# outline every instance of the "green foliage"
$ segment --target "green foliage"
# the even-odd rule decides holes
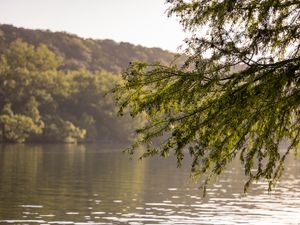
[[[26,140],[30,134],[37,134],[41,133],[42,129],[42,126],[40,126],[33,121],[30,117],[18,114],[14,114],[11,109],[11,104],[6,104],[3,108],[0,118],[1,136],[3,141],[22,143]]]
[[[145,112],[150,122],[136,131],[141,137],[129,149],[131,153],[141,145],[146,146],[147,151],[142,157],[157,154],[164,156],[175,154],[179,165],[185,156],[187,147],[192,158],[191,172],[196,176],[205,176],[204,189],[210,180],[220,174],[233,159],[239,156],[249,181],[245,185],[245,192],[253,181],[263,179],[268,181],[270,190],[281,175],[286,155],[293,149],[296,153],[300,140],[299,106],[300,48],[299,36],[300,32],[300,1],[273,1],[263,0],[255,1],[201,0],[193,1],[169,0],[170,5],[169,14],[177,16],[184,28],[193,34],[186,40],[188,58],[183,67],[155,65],[137,62],[130,65],[124,75],[125,82],[115,89],[121,112],[127,107],[133,117]],[[280,149],[280,143],[289,143],[286,149]]]
[[[160,60],[166,63],[173,60],[174,54],[157,48],[145,48],[141,46],[135,46],[128,43],[117,43],[111,40],[101,40],[83,39],[73,35],[61,32],[54,32],[18,28],[8,25],[0,25],[0,110],[7,103],[11,103],[14,112],[31,118],[37,126],[42,127],[43,133],[32,133],[28,136],[27,141],[64,141],[70,136],[77,140],[67,140],[72,142],[83,141],[93,142],[102,141],[108,142],[112,141],[125,142],[133,138],[133,131],[138,124],[144,124],[142,116],[133,122],[127,118],[115,118],[117,111],[113,97],[105,94],[117,83],[121,82],[122,78],[118,74],[127,67],[129,62],[137,59],[152,62]],[[75,135],[61,135],[68,132],[64,130],[77,130]],[[71,123],[77,129],[67,129],[67,122]],[[81,134],[85,129],[85,135]]]
[[[3,142],[46,141],[64,142],[73,143],[87,141],[91,142],[98,141],[109,141],[126,142],[131,136],[135,123],[129,122],[125,119],[115,119],[117,109],[114,103],[112,96],[104,96],[113,86],[122,81],[121,77],[107,72],[91,72],[84,69],[64,72],[59,69],[63,59],[49,50],[46,46],[42,44],[36,47],[18,39],[11,43],[7,49],[0,54],[0,90],[1,128],[0,137]]]
[[[45,45],[54,53],[64,58],[63,62],[58,69],[65,70],[63,71],[85,69],[94,72],[104,70],[116,74],[120,74],[127,66],[130,61],[139,60],[150,62],[154,62],[159,60],[168,63],[173,60],[174,54],[158,48],[147,48],[140,46],[136,46],[125,42],[117,43],[111,40],[100,40],[84,39],[77,36],[62,32],[57,32],[55,33],[47,31],[23,29],[24,28],[17,28],[10,25],[0,25],[0,50],[7,48],[11,43],[18,39],[21,39],[26,42],[37,47],[42,43],[46,44],[39,47],[42,52]],[[21,54],[19,58],[24,59]],[[51,65],[49,61],[46,65]]]
[[[49,116],[49,117],[45,119],[46,124],[44,132],[44,136],[43,139],[50,141],[62,142],[67,143],[76,143],[76,142],[84,140],[86,134],[86,130],[85,129],[81,129],[73,124],[72,122],[64,120],[62,118],[55,116],[53,117]]]
[[[6,53],[6,56],[10,67],[15,69],[20,68],[26,69],[30,71],[45,71],[57,68],[62,62],[62,58],[57,56],[52,52],[48,50],[47,46],[43,44],[39,45],[36,49],[31,45],[27,43],[22,41],[20,38],[10,44],[9,48]]]

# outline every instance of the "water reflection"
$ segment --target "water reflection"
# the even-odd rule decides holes
[[[121,147],[86,145],[2,145],[0,149],[0,224],[170,224],[297,224],[300,219],[300,188],[299,165],[291,158],[287,160],[287,167],[283,181],[272,194],[268,194],[266,184],[262,183],[255,184],[247,195],[242,194],[243,176],[240,172],[240,167],[238,163],[234,162],[231,169],[226,171],[208,190],[208,197],[203,198],[196,185],[188,181],[188,165],[176,170],[173,158],[165,160],[157,158],[150,160],[140,161],[136,159],[129,160],[127,156],[121,153]]]

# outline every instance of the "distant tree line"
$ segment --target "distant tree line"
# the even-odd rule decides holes
[[[137,124],[146,123],[142,116],[134,121],[125,118],[119,118],[115,116],[117,111],[113,97],[106,94],[118,83],[122,82],[121,73],[128,65],[130,61],[141,60],[149,62],[161,61],[166,64],[173,60],[174,54],[158,48],[147,48],[126,43],[117,43],[111,40],[100,40],[84,39],[77,36],[63,32],[54,32],[19,28],[9,25],[0,25],[0,142],[94,142],[98,141],[113,142],[126,142],[132,139],[132,134]]]
[[[107,72],[99,71],[91,72],[86,69],[70,70],[66,71],[58,69],[63,65],[63,58],[50,51],[46,45],[41,44],[36,47],[18,39],[10,43],[7,49],[1,50],[0,60],[0,141],[5,142],[46,141],[51,142],[115,141],[120,142],[128,141],[136,123],[142,122],[142,119],[130,123],[125,119],[116,118],[115,115],[116,110],[112,96],[103,97],[115,84],[122,81],[121,77]]]
[[[0,50],[8,47],[11,42],[20,39],[37,47],[40,43],[44,43],[54,53],[64,58],[63,62],[59,67],[60,70],[71,70],[86,69],[93,72],[103,70],[116,74],[120,73],[127,68],[129,62],[137,60],[152,63],[158,61],[167,64],[171,62],[174,58],[174,54],[159,48],[149,48],[138,46],[123,42],[117,43],[112,40],[102,40],[84,39],[74,35],[63,32],[53,32],[42,30],[33,30],[21,28],[17,28],[11,25],[0,25],[0,38],[3,40],[0,46]]]

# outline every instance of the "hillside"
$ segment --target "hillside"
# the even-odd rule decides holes
[[[118,43],[112,40],[102,40],[84,39],[74,35],[64,32],[52,32],[48,30],[34,30],[15,27],[11,25],[0,25],[0,37],[2,41],[1,48],[2,50],[7,48],[9,44],[17,39],[21,39],[26,42],[32,45],[37,46],[42,43],[47,45],[48,49],[56,54],[64,58],[64,64],[58,69],[65,70],[71,70],[86,69],[93,72],[95,71],[102,70],[117,74],[126,68],[130,61],[138,60],[148,62],[154,62],[159,61],[163,63],[170,63],[174,58],[174,54],[159,48],[148,48],[124,42]]]
[[[146,123],[146,117],[138,117],[133,120],[126,117],[116,117],[118,109],[115,105],[115,100],[112,94],[106,95],[114,86],[122,81],[120,74],[128,65],[132,61],[160,62],[166,64],[173,61],[175,54],[156,48],[147,48],[126,43],[117,43],[111,40],[100,40],[84,39],[77,36],[63,32],[54,32],[19,28],[9,25],[0,25],[0,142],[69,142],[127,142],[132,139],[133,130]]]

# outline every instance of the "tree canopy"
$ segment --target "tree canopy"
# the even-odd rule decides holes
[[[94,72],[102,70],[115,74],[118,74],[125,69],[130,61],[136,60],[140,60],[148,62],[152,62],[159,61],[167,63],[173,60],[174,54],[159,48],[147,48],[139,45],[135,45],[125,42],[118,43],[112,40],[107,39],[103,40],[87,39],[82,38],[75,35],[64,32],[51,32],[48,30],[34,30],[22,28],[18,28],[11,25],[0,25],[0,38],[1,42],[0,47],[0,51],[5,50],[15,40],[20,39],[32,45],[37,46],[42,43],[48,47],[48,49],[57,55],[63,57],[63,62],[59,67],[59,69],[64,71],[71,70],[85,69]]]
[[[101,141],[108,142],[127,142],[131,137],[131,132],[137,123],[143,123],[142,119],[137,120],[133,123],[127,119],[116,119],[115,117],[117,110],[112,96],[104,96],[115,84],[122,81],[120,76],[103,71],[92,72],[84,69],[64,71],[58,69],[64,60],[51,51],[43,43],[35,47],[19,39],[11,42],[7,48],[0,52],[0,142],[24,142],[28,141],[49,142],[97,142]]]
[[[192,158],[191,171],[193,175],[205,177],[204,186],[213,178],[221,173],[232,160],[239,156],[248,180],[245,185],[245,192],[253,181],[262,179],[268,181],[270,191],[284,170],[284,161],[290,150],[296,153],[300,140],[300,40],[300,1],[294,0],[168,0],[169,7],[169,16],[176,16],[184,28],[190,36],[185,40],[187,59],[182,67],[174,65],[165,66],[158,64],[151,65],[143,62],[132,62],[122,76],[126,82],[116,87],[115,91],[121,114],[124,108],[128,109],[133,117],[142,113],[147,113],[148,124],[137,130],[138,139],[129,150],[130,154],[141,145],[146,147],[145,157],[159,154],[163,156],[175,154],[179,166],[186,154],[187,148]],[[287,148],[280,149],[281,143],[287,143]]]

